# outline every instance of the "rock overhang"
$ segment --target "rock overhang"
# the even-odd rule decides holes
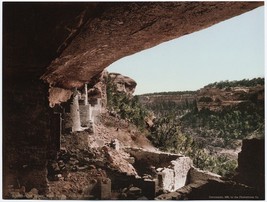
[[[90,7],[90,11],[97,10],[97,15],[93,15],[86,17],[88,3],[83,4],[85,8],[78,17],[78,24],[72,29],[64,42],[58,49],[62,50],[61,54],[51,62],[44,75],[40,78],[51,86],[69,90],[63,91],[69,94],[71,89],[83,86],[84,83],[90,82],[93,77],[98,74],[115,61],[121,58],[152,47],[164,42],[201,30],[220,22],[249,11],[263,5],[263,2],[257,2],[131,2],[97,3],[94,8]],[[56,100],[57,94],[51,94],[51,92],[59,92],[51,90],[49,95]]]

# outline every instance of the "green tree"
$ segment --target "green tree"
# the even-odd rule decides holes
[[[145,119],[148,114],[148,111],[141,105],[137,96],[133,96],[133,97],[126,94],[127,93],[117,91],[117,88],[110,77],[108,77],[107,84],[106,93],[107,91],[107,105],[108,109],[112,114],[116,114],[120,116],[120,118],[127,120],[134,124],[138,127],[143,130],[145,127]]]

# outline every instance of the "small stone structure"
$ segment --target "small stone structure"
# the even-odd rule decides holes
[[[91,107],[92,106],[88,104],[86,105],[79,105],[80,112],[81,126],[84,127],[90,127],[90,125],[92,121],[91,114],[90,112],[92,111]]]
[[[204,171],[194,167],[191,167],[188,173],[187,185],[188,184],[193,183],[197,181],[201,181],[214,180],[218,180],[222,177],[221,176],[214,173],[212,173],[208,171]]]
[[[186,184],[188,172],[193,164],[191,158],[180,155],[162,152],[153,151],[149,151],[141,149],[130,149],[130,148],[126,150],[135,158],[135,162],[133,165],[136,169],[139,175],[143,176],[144,175],[149,175],[153,178],[157,180],[158,184],[157,191],[159,190],[174,191],[182,187]]]
[[[162,174],[162,178],[161,176],[162,182],[162,188],[163,190],[172,191],[176,190],[182,187],[186,184],[187,176],[188,172],[192,165],[192,160],[188,157],[180,157],[175,160],[171,161],[169,166],[167,168],[163,168],[163,170],[157,175]]]
[[[70,107],[70,115],[72,122],[72,132],[79,131],[81,131],[82,130],[81,125],[80,115],[79,104],[79,94],[77,90],[75,89],[72,100],[72,103]]]
[[[87,129],[91,130],[94,134],[94,122],[96,121],[97,117],[102,111],[102,107],[101,98],[97,98],[97,102],[93,105],[88,102],[87,85],[86,83],[85,86],[85,95],[81,95],[76,88],[72,97],[72,102],[70,106],[70,113],[65,113],[64,116],[64,122],[65,130],[69,128],[71,128],[71,132],[82,131],[86,129]],[[83,103],[79,102],[83,99]]]

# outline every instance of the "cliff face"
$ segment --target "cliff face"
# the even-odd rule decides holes
[[[212,111],[220,111],[226,107],[237,106],[243,103],[246,104],[253,103],[257,105],[258,107],[263,109],[264,105],[264,86],[260,85],[252,87],[235,87],[219,89],[220,88],[211,88],[207,87],[202,89],[198,91],[197,96],[197,106],[198,110],[207,109],[211,110]]]
[[[141,95],[139,96],[140,100],[141,103],[145,105],[158,104],[162,103],[163,102],[172,102],[178,105],[183,105],[187,103],[191,103],[195,100],[197,99],[197,93],[193,91],[191,92],[178,94],[173,94],[159,93],[155,94]]]
[[[125,93],[129,95],[132,95],[134,93],[137,83],[132,79],[130,77],[124,76],[118,73],[109,73],[109,76],[112,82],[112,83],[116,85],[117,91]]]
[[[89,101],[91,103],[96,103],[98,98],[100,98],[102,103],[103,108],[106,108],[107,102],[107,88],[108,82],[115,86],[117,91],[120,92],[124,93],[130,96],[132,96],[134,92],[135,88],[137,84],[134,80],[129,77],[122,75],[118,73],[110,73],[105,70],[104,71],[97,75],[89,85],[88,91]]]
[[[140,95],[140,102],[146,106],[159,105],[163,103],[174,103],[179,106],[181,106],[196,102],[198,111],[205,109],[209,109],[211,111],[222,111],[226,107],[232,107],[237,106],[243,104],[248,104],[253,103],[257,105],[262,110],[264,106],[264,85],[258,85],[251,87],[236,87],[222,88],[222,89],[214,87],[205,87],[197,91],[179,92],[161,93],[157,93],[145,95]]]

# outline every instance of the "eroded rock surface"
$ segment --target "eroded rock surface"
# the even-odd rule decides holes
[[[232,87],[220,89],[221,88],[214,88],[206,87],[199,90],[197,94],[197,106],[198,110],[207,109],[211,110],[212,111],[221,111],[225,108],[230,107],[240,106],[246,104],[246,105],[253,104],[257,105],[258,109],[263,109],[264,105],[264,85],[256,85],[258,86],[244,87]]]
[[[147,2],[113,3],[98,4],[96,9],[100,10],[97,17],[91,17],[86,22],[81,13],[80,32],[69,44],[59,57],[54,60],[49,66],[48,70],[41,78],[51,85],[69,89],[75,87],[81,87],[84,83],[89,81],[96,75],[115,61],[123,57],[157,45],[161,43],[208,27],[219,22],[248,11],[263,4],[260,2],[165,2],[154,3]]]
[[[109,76],[113,84],[114,83],[116,85],[117,89],[118,92],[122,92],[128,94],[128,95],[132,95],[134,93],[135,89],[135,88],[137,84],[132,78],[122,75],[118,73],[109,73]]]

